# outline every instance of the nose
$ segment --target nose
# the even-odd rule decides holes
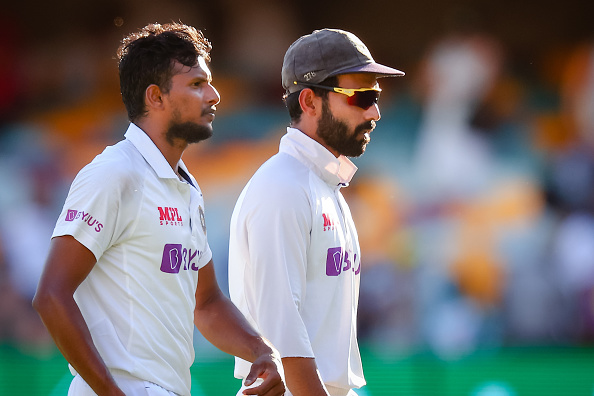
[[[377,103],[375,103],[367,109],[365,113],[366,119],[369,120],[379,121],[381,118],[381,114]]]
[[[213,105],[217,105],[220,101],[220,95],[216,88],[211,84],[209,82],[210,93],[209,91],[208,98],[208,103]]]

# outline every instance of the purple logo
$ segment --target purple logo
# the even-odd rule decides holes
[[[341,273],[342,265],[342,250],[339,246],[335,248],[329,248],[327,253],[326,272],[326,276],[337,276]]]
[[[200,254],[198,250],[196,250],[185,248],[180,244],[165,244],[162,259],[160,270],[165,273],[178,274],[182,270],[189,270],[198,271],[199,269],[197,260]]]
[[[78,211],[76,210],[70,210],[70,208],[67,212],[66,216],[65,221],[69,221],[69,222],[73,221],[76,217],[78,213]]]
[[[89,226],[94,228],[95,232],[100,232],[104,226],[88,212],[69,209],[66,214],[65,221],[71,222],[75,220],[81,220]]]
[[[165,244],[164,248],[161,266],[161,271],[167,273],[179,273],[181,267],[182,259],[182,244]]]
[[[357,254],[353,255],[353,260],[351,261],[348,251],[342,251],[342,248],[338,247],[333,248],[329,248],[327,252],[326,271],[326,276],[339,276],[343,272],[350,270],[354,272],[357,276],[360,272],[361,268],[361,264],[359,261],[357,269],[353,266],[357,264]]]

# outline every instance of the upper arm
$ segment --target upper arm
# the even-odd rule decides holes
[[[88,275],[96,263],[96,258],[92,252],[73,237],[69,235],[54,237],[50,243],[50,249],[46,261],[43,273],[38,286],[36,299],[41,298],[45,295],[50,294],[65,294],[72,295]]]
[[[216,278],[213,261],[211,260],[199,270],[198,283],[195,294],[196,302],[196,310],[199,310],[214,299],[220,297],[222,294]]]
[[[232,219],[230,251],[230,273],[236,268],[238,273],[233,273],[234,283],[240,283],[237,298],[246,314],[252,319],[264,336],[274,344],[283,356],[313,356],[306,327],[301,314],[302,303],[306,297],[307,261],[311,223],[311,204],[305,183],[295,183],[293,177],[255,177],[246,188],[239,201]]]
[[[274,268],[283,272],[283,274],[275,274],[275,278],[280,275],[287,280],[304,280],[311,227],[311,206],[308,193],[300,185],[282,180],[271,183],[253,183],[250,187],[245,202],[243,219],[249,247],[250,261],[254,267],[264,266],[258,270],[270,271]],[[295,297],[299,298],[299,290],[304,285],[300,282],[292,282],[289,287],[296,293]],[[254,275],[261,276],[265,274],[260,273]]]

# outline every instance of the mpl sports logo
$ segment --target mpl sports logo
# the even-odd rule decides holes
[[[76,220],[80,220],[87,224],[88,226],[93,227],[95,232],[99,232],[103,229],[103,224],[96,219],[88,212],[69,209],[66,214],[65,221],[71,222]]]
[[[162,225],[183,226],[183,220],[179,213],[178,208],[170,207],[158,207],[159,215],[159,224]]]
[[[323,229],[324,231],[335,230],[337,226],[338,221],[333,217],[332,216],[326,213],[322,213],[323,219]]]

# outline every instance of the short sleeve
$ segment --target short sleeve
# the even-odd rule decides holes
[[[121,167],[116,164],[109,165],[104,161],[93,161],[79,172],[72,184],[61,213],[57,221],[52,237],[70,235],[86,247],[99,259],[106,250],[120,239],[127,228],[131,227],[136,214],[133,208],[134,204],[130,199],[128,192],[138,189],[136,178],[133,174],[123,172]],[[124,204],[128,217],[123,215]]]

